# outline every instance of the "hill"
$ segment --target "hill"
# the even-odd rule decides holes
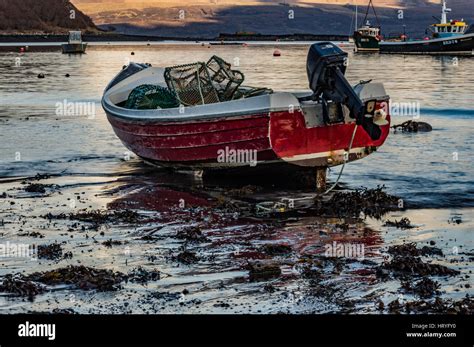
[[[103,28],[115,30],[120,33],[176,37],[217,37],[219,33],[250,32],[265,34],[300,34],[304,33],[349,35],[353,31],[354,23],[355,3],[359,4],[359,24],[363,20],[367,0],[220,0],[146,0],[139,1],[129,0],[72,0],[79,8],[92,17],[95,23]],[[434,22],[433,16],[439,17],[441,11],[440,0],[374,0],[376,8],[385,34],[400,33],[404,30],[410,34],[423,34],[426,27]],[[450,0],[449,5],[453,10],[452,14],[474,22],[474,8],[471,0]],[[399,10],[403,10],[404,18],[399,20]],[[293,11],[294,18],[290,18],[289,11]]]
[[[68,0],[4,0],[0,0],[0,29],[2,33],[30,33],[34,32],[51,33],[63,33],[71,29],[79,29],[85,31],[94,31],[96,28],[92,20],[78,9]]]

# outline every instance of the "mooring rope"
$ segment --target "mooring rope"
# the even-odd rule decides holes
[[[260,211],[275,212],[285,212],[288,206],[284,201],[286,200],[290,200],[293,202],[297,201],[312,200],[316,197],[320,197],[325,195],[329,193],[336,187],[339,182],[350,154],[357,129],[358,129],[357,123],[354,128],[347,152],[347,156],[344,154],[344,162],[339,173],[337,178],[334,184],[328,189],[322,193],[313,195],[315,196],[301,198],[297,199],[292,199],[284,198],[277,202],[273,202],[269,201],[256,204],[257,214],[259,210]],[[263,205],[271,205],[271,207],[266,207]]]
[[[316,194],[316,196],[322,196],[327,194],[333,190],[337,185],[341,177],[344,170],[346,164],[349,158],[350,152],[352,148],[355,136],[358,126],[357,124],[356,124],[352,135],[347,154],[347,158],[345,154],[344,157],[344,162],[335,183],[328,189],[323,193],[321,194]]]

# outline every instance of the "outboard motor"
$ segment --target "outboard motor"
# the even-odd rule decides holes
[[[373,140],[378,140],[382,133],[380,127],[374,123],[375,101],[368,101],[365,105],[361,100],[347,80],[344,75],[346,70],[347,60],[347,53],[343,52],[340,48],[329,42],[314,43],[310,48],[307,59],[307,73],[311,89],[314,93],[311,99],[322,102],[325,108],[329,102],[347,106],[350,111],[350,117],[356,120],[357,124],[362,126],[364,129]]]

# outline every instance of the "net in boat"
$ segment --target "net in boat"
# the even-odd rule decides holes
[[[244,80],[244,75],[239,71],[231,69],[231,65],[215,55],[206,64],[201,62],[166,68],[164,76],[169,89],[175,93],[182,104],[186,106],[208,104],[232,100],[238,89]]]
[[[186,106],[199,105],[215,103],[220,102],[217,91],[212,82],[206,64],[198,62],[196,63],[176,66],[166,68],[164,75],[168,88],[175,93],[180,103]]]
[[[179,102],[174,94],[168,89],[164,87],[154,85],[144,84],[146,85],[141,85],[133,89],[128,98],[126,102],[125,107],[131,109],[149,109],[170,108],[179,107]]]
[[[240,71],[231,69],[231,65],[219,57],[215,56],[212,56],[206,65],[209,71],[213,84],[216,88],[220,101],[229,101],[234,99],[234,96],[240,86],[244,80],[244,75]]]

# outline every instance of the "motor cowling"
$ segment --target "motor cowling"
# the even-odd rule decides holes
[[[356,120],[357,124],[362,126],[364,129],[373,140],[378,140],[382,133],[380,127],[374,123],[373,119],[375,108],[370,106],[371,112],[368,112],[367,104],[375,102],[371,100],[364,104],[347,80],[344,75],[346,71],[348,54],[330,42],[320,42],[312,45],[309,50],[307,60],[307,73],[310,87],[313,92],[312,99],[321,101],[325,104],[329,101],[346,105],[350,111],[350,117]]]

